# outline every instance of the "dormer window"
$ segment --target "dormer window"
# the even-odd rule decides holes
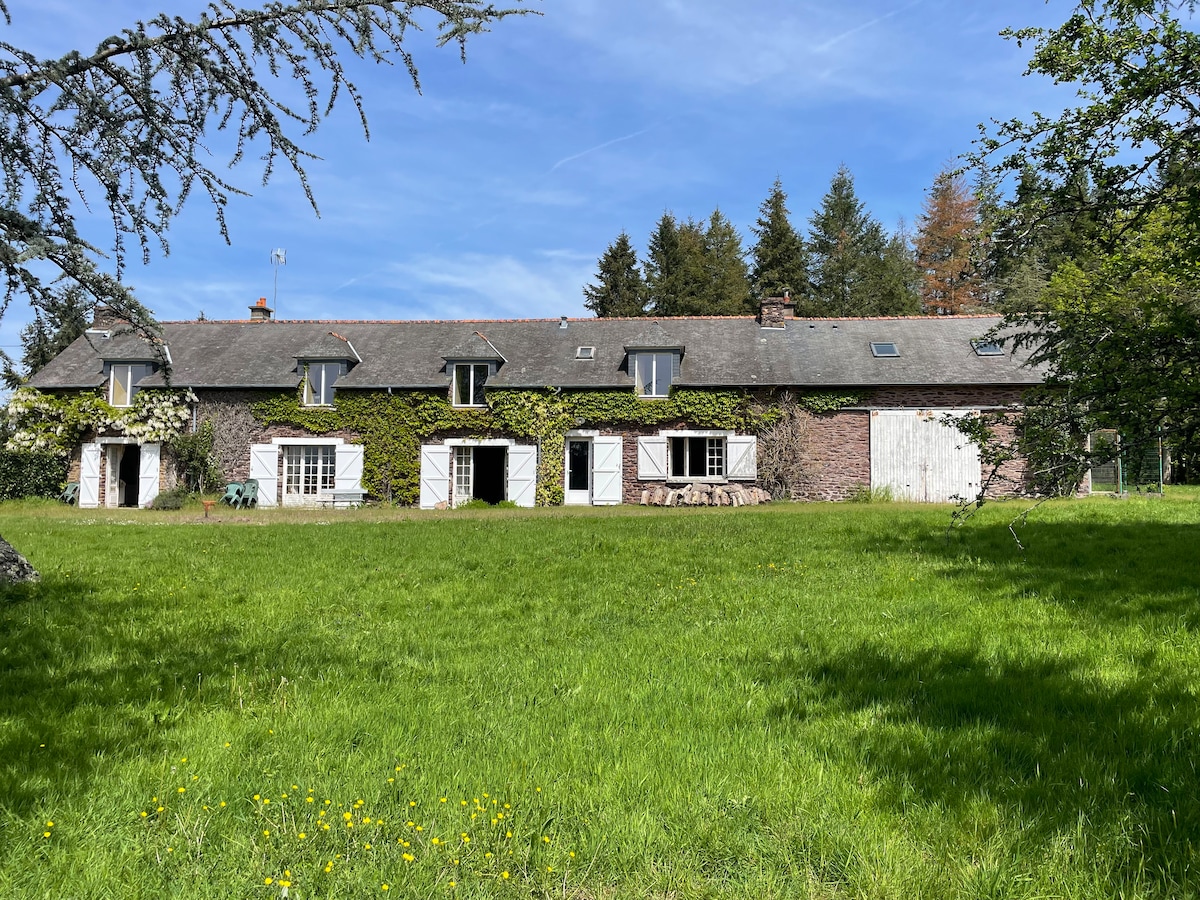
[[[667,397],[674,378],[677,362],[677,354],[669,351],[641,351],[632,354],[635,383],[640,398],[663,398]]]
[[[453,405],[457,407],[486,407],[484,388],[487,380],[491,373],[491,362],[462,362],[453,364]]]
[[[112,363],[110,369],[109,404],[115,407],[128,407],[132,405],[134,398],[140,389],[138,385],[141,380],[154,372],[154,365],[150,363]]]
[[[897,345],[893,342],[871,342],[870,346],[873,356],[879,358],[890,358],[899,357],[900,355]]]
[[[304,364],[305,375],[304,380],[303,404],[307,406],[332,406],[334,401],[334,385],[338,378],[345,374],[348,367],[346,361],[310,361]]]

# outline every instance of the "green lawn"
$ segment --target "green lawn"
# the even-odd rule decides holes
[[[948,897],[1184,897],[1200,893],[1200,677],[1200,496],[1180,492],[1161,501],[1096,499],[1047,505],[1031,514],[1019,550],[1007,527],[1022,506],[992,504],[965,528],[947,534],[948,509],[887,504],[704,510],[554,510],[421,514],[367,510],[342,513],[95,512],[36,504],[0,506],[0,531],[43,572],[42,584],[0,594],[0,897],[483,897]]]

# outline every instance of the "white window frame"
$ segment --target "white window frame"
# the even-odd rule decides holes
[[[666,481],[676,483],[689,482],[724,483],[729,480],[728,473],[729,460],[728,439],[735,433],[725,430],[667,430],[660,433],[666,440]],[[704,439],[705,475],[689,475],[693,440]],[[675,439],[684,439],[683,475],[673,474],[675,459]]]
[[[329,407],[334,405],[334,384],[345,372],[346,362],[337,360],[310,360],[304,362],[304,386],[302,402],[303,406]],[[330,367],[337,367],[336,374],[329,378]],[[320,381],[319,387],[315,385],[314,381]],[[318,377],[314,379],[314,373],[319,373]]]
[[[127,408],[133,405],[134,396],[141,390],[133,378],[133,368],[145,369],[136,381],[140,381],[154,372],[154,364],[149,362],[130,362],[128,363],[110,363],[109,390],[108,404],[117,408]],[[117,403],[116,390],[118,381],[117,374],[118,370],[123,370],[125,374],[128,394],[123,403]]]
[[[634,368],[635,388],[640,398],[647,399],[660,399],[668,397],[674,376],[675,356],[674,351],[635,351],[634,356]],[[643,375],[648,364],[651,368],[649,375],[650,392],[645,392],[646,380]],[[664,362],[666,367],[665,374],[659,370]]]
[[[451,396],[452,406],[459,408],[485,408],[487,404],[483,391],[487,382],[493,374],[493,364],[489,362],[471,361],[454,362],[451,368]],[[459,368],[465,368],[468,372],[467,381],[468,399],[473,402],[460,403],[459,388]],[[484,370],[482,381],[477,384],[476,379],[480,369]],[[474,402],[477,390],[482,402]]]

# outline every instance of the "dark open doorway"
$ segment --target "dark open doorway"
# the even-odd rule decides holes
[[[140,484],[140,447],[135,444],[128,444],[123,447],[118,470],[118,479],[119,488],[118,505],[122,507],[137,507]]]
[[[472,489],[473,499],[480,499],[492,505],[505,500],[506,462],[507,448],[500,446],[476,446],[473,453],[474,468]]]

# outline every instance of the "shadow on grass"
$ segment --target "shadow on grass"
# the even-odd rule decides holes
[[[144,600],[100,601],[87,585],[49,578],[38,584],[0,587],[0,767],[0,810],[20,817],[86,786],[116,760],[163,752],[165,741],[195,690],[199,672],[207,677],[231,668],[237,660],[236,636],[208,633],[180,640],[162,628],[144,627]],[[129,620],[143,620],[138,636],[127,634]]]

